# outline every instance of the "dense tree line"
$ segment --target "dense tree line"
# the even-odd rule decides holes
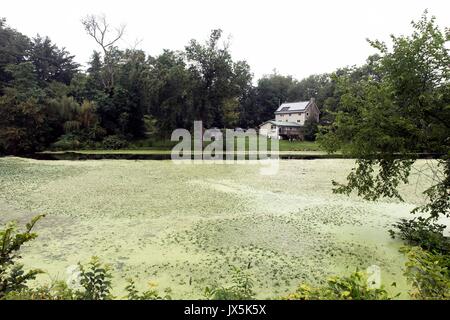
[[[234,61],[231,56],[228,43],[222,41],[222,30],[213,30],[206,42],[191,40],[183,50],[177,51],[164,50],[163,54],[153,57],[138,49],[119,49],[116,44],[123,34],[124,28],[112,28],[103,17],[89,16],[82,21],[87,33],[91,35],[98,47],[93,53],[87,69],[82,71],[70,53],[54,44],[48,37],[37,36],[31,39],[7,25],[5,19],[0,20],[0,153],[17,154],[36,151],[53,145],[57,148],[69,148],[101,146],[106,138],[107,143],[120,146],[127,141],[145,138],[148,133],[164,139],[176,128],[191,128],[194,120],[202,120],[205,127],[256,127],[264,121],[273,119],[273,113],[282,102],[316,98],[324,116],[324,122],[331,121],[331,116],[325,109],[333,110],[337,104],[335,81],[331,74],[313,75],[301,81],[275,73],[261,78],[253,86],[253,77],[249,65],[244,61]],[[314,126],[309,136],[313,139],[316,130]],[[340,73],[355,72],[344,68]]]
[[[368,77],[380,77],[376,67],[379,55],[370,56],[364,66],[343,68],[328,74],[312,75],[300,81],[292,77],[275,73],[264,76],[253,84],[253,75],[247,62],[233,60],[221,30],[213,30],[206,41],[191,40],[182,51],[164,50],[159,56],[150,56],[136,48],[121,49],[116,45],[124,33],[124,27],[114,28],[102,16],[89,16],[81,21],[86,31],[93,38],[92,45],[96,45],[86,70],[82,70],[70,53],[54,44],[48,37],[37,36],[31,39],[7,25],[5,19],[0,20],[0,153],[17,154],[31,152],[50,147],[71,149],[82,147],[122,147],[129,141],[143,139],[149,136],[156,139],[166,139],[175,128],[191,129],[194,120],[202,120],[205,127],[230,128],[234,127],[253,128],[274,117],[273,113],[281,103],[315,98],[321,112],[321,124],[332,124],[344,91],[339,84],[343,78],[355,84]],[[306,138],[315,139],[317,124],[306,123]]]

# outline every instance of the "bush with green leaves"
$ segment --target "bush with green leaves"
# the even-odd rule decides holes
[[[450,299],[450,255],[437,252],[431,252],[423,249],[420,247],[416,246],[414,247],[406,247],[401,250],[406,254],[408,259],[406,266],[405,275],[413,288],[410,294],[412,298],[424,300],[446,300]]]
[[[112,286],[111,281],[112,275],[109,266],[101,263],[99,258],[94,256],[90,260],[87,265],[83,265],[79,263],[79,267],[81,272],[80,277],[80,285],[84,288],[84,292],[81,298],[84,300],[105,300],[113,298],[111,292]]]
[[[367,276],[364,272],[356,271],[349,276],[339,277],[337,276],[329,278],[324,286],[316,287],[305,284],[301,284],[294,293],[289,294],[289,295],[283,299],[292,300],[387,300],[392,299],[384,288],[374,288],[368,285]]]
[[[32,288],[27,287],[22,290],[9,292],[3,299],[10,300],[76,300],[81,299],[81,293],[70,289],[64,281],[55,281],[50,285],[45,285]]]
[[[37,234],[32,232],[32,230],[35,225],[44,215],[39,215],[34,218],[28,223],[26,225],[25,231],[22,232],[17,229],[17,224],[14,222],[8,223],[4,228],[0,230],[0,299],[12,292],[19,292],[27,288],[28,281],[35,279],[38,274],[42,273],[42,271],[38,269],[34,269],[27,271],[23,270],[23,265],[17,262],[21,257],[19,252],[23,244],[36,238]]]
[[[114,298],[111,293],[112,286],[111,283],[111,274],[107,265],[103,265],[100,261],[98,257],[92,257],[90,261],[85,265],[79,264],[80,271],[79,285],[81,287],[76,289],[71,287],[64,281],[56,280],[49,285],[45,285],[34,287],[29,287],[24,285],[19,289],[9,291],[4,297],[4,299],[13,300],[106,300]]]
[[[80,148],[81,146],[80,138],[77,136],[71,133],[63,135],[62,136],[58,138],[58,140],[51,145],[51,148],[57,150],[76,150]]]
[[[116,135],[110,135],[112,136],[108,136],[103,139],[102,146],[104,149],[108,149],[113,150],[122,149],[128,147],[128,142],[124,139]]]
[[[150,289],[145,291],[141,293],[136,289],[136,287],[135,283],[133,279],[128,279],[128,284],[125,289],[127,291],[127,295],[126,298],[130,300],[170,300],[171,298],[170,294],[171,290],[170,289],[166,289],[165,291],[166,295],[165,296],[161,296],[155,288],[157,286],[153,283],[149,283]]]
[[[408,244],[414,246],[419,246],[424,249],[430,251],[435,251],[443,253],[450,253],[450,238],[445,236],[444,235],[445,225],[439,224],[432,220],[421,217],[418,217],[413,219],[402,219],[393,225],[395,229],[388,230],[392,238],[399,238],[403,240]]]
[[[256,294],[253,288],[254,284],[253,280],[247,270],[243,270],[237,267],[233,266],[232,269],[232,285],[227,287],[221,286],[214,286],[205,288],[204,294],[207,299],[214,300],[251,300],[255,298]]]

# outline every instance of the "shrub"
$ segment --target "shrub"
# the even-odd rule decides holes
[[[357,271],[346,277],[340,277],[336,276],[329,279],[325,285],[321,287],[315,287],[305,284],[301,284],[295,292],[284,298],[290,300],[387,300],[391,299],[384,288],[373,288],[368,285],[367,276],[365,273]]]
[[[11,292],[19,292],[27,288],[27,282],[35,279],[38,274],[42,273],[42,271],[38,269],[33,269],[26,272],[23,268],[23,265],[18,263],[17,260],[21,258],[19,252],[23,244],[36,238],[37,234],[31,232],[37,221],[43,217],[43,215],[39,215],[34,218],[27,224],[24,232],[18,232],[17,229],[16,223],[13,222],[6,225],[4,229],[0,230],[0,299]]]
[[[65,134],[58,138],[58,140],[51,145],[51,148],[57,150],[76,150],[80,148],[81,144],[80,140],[76,135],[72,134]]]
[[[425,250],[436,251],[443,253],[450,253],[450,238],[443,235],[443,231],[447,226],[438,224],[428,219],[422,217],[418,217],[410,220],[402,219],[397,223],[393,225],[396,230],[388,230],[392,238],[398,237],[403,240],[408,244],[414,246],[419,246]]]
[[[245,271],[237,267],[232,267],[232,285],[228,287],[219,286],[209,287],[205,288],[204,294],[207,299],[214,300],[249,300],[254,299],[256,294],[253,289],[254,284],[252,279],[249,274]]]
[[[20,291],[15,291],[8,293],[5,297],[5,299],[10,300],[75,300],[80,298],[79,293],[74,291],[70,289],[64,281],[55,281],[52,285],[48,286],[40,286],[36,288],[26,288]]]
[[[441,299],[446,300],[450,299],[450,272],[449,268],[450,264],[450,255],[437,252],[429,252],[417,246],[415,247],[406,247],[401,250],[407,255],[408,261],[406,264],[405,276],[412,285],[413,289],[410,293],[411,296],[416,299],[437,300]]]
[[[97,124],[92,127],[90,127],[87,131],[87,138],[88,140],[93,142],[102,141],[106,135],[106,130],[99,125],[98,126]]]
[[[84,293],[80,297],[81,299],[86,300],[104,300],[112,298],[111,291],[112,286],[111,281],[112,276],[108,265],[102,265],[98,257],[93,256],[87,266],[79,265],[81,271],[81,275],[80,284],[84,289]]]
[[[105,149],[110,149],[114,150],[126,148],[128,146],[128,142],[124,139],[116,135],[112,135],[103,139],[102,146]]]
[[[164,296],[160,296],[157,290],[155,289],[156,285],[152,283],[149,283],[150,289],[141,293],[138,292],[135,286],[135,283],[133,279],[129,279],[128,284],[125,289],[128,293],[126,297],[127,299],[132,300],[170,300],[171,296],[169,295],[170,291],[171,290],[166,290],[166,295]]]

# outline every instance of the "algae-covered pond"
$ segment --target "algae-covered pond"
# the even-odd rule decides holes
[[[36,227],[39,237],[24,249],[23,261],[27,267],[37,267],[48,271],[37,280],[42,283],[65,278],[65,269],[79,261],[86,262],[93,254],[111,264],[114,275],[115,295],[122,296],[127,278],[135,278],[143,290],[150,281],[157,283],[160,291],[171,287],[173,298],[201,298],[205,287],[214,283],[226,285],[231,278],[230,266],[250,267],[259,298],[275,297],[293,290],[301,282],[315,283],[329,275],[344,274],[373,265],[381,267],[383,283],[388,286],[394,281],[398,286],[390,291],[397,292],[407,288],[402,273],[405,258],[398,252],[401,242],[390,239],[387,230],[389,225],[401,217],[408,216],[411,209],[423,201],[420,193],[429,184],[413,175],[410,184],[401,188],[405,203],[388,199],[371,203],[358,198],[332,194],[331,179],[343,181],[354,162],[347,159],[281,160],[279,172],[272,176],[261,175],[259,165],[175,165],[171,161],[97,160],[73,161],[50,161],[8,157],[0,159],[0,223],[15,219],[24,222],[33,215],[43,213],[47,215]],[[416,168],[426,167],[426,159],[415,163]]]

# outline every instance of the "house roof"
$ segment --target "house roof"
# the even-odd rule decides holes
[[[273,120],[269,120],[269,121],[264,122],[261,126],[267,123],[272,123],[270,124],[275,125],[281,127],[301,127],[303,126],[298,123],[294,122],[278,121]]]
[[[305,111],[308,106],[311,102],[312,101],[298,101],[300,102],[295,102],[285,103],[281,104],[277,110],[276,109],[275,113],[284,113],[297,112],[301,112]]]

